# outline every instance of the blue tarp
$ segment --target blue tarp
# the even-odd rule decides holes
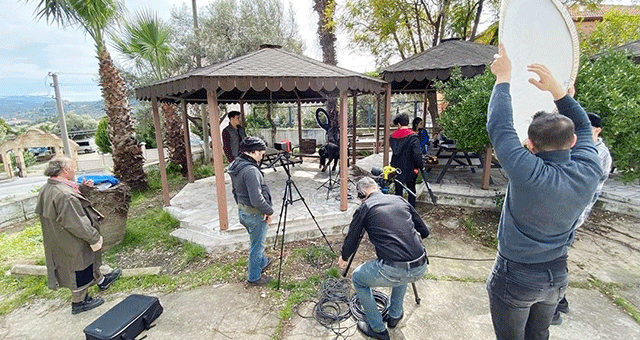
[[[85,175],[77,177],[77,181],[78,183],[82,183],[85,179],[93,181],[94,185],[99,185],[103,183],[108,183],[112,185],[115,185],[119,183],[119,180],[113,176],[109,175]]]

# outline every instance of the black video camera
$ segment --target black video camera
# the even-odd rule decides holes
[[[283,152],[290,153],[292,152],[291,143],[290,141],[286,140],[284,141],[278,142],[274,142],[274,147],[275,149]]]

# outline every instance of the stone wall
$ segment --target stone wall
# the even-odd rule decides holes
[[[37,203],[37,194],[32,194],[21,199],[17,199],[9,202],[4,202],[0,203],[0,228],[6,227],[16,223],[22,222],[35,217],[35,207]]]

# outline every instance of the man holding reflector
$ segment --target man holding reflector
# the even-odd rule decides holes
[[[487,283],[492,320],[497,339],[549,339],[548,329],[557,304],[567,286],[567,251],[573,240],[578,218],[593,196],[602,173],[598,156],[591,135],[590,123],[584,110],[567,92],[544,65],[531,64],[526,68],[540,78],[528,81],[542,91],[547,91],[552,95],[559,113],[536,113],[528,129],[527,149],[522,146],[513,125],[513,114],[510,91],[511,63],[502,44],[491,66],[491,71],[497,77],[488,108],[487,129],[497,157],[508,176],[509,182],[498,228],[498,254]]]

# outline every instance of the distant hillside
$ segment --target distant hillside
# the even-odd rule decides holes
[[[12,119],[26,120],[33,123],[51,119],[57,117],[57,109],[55,100],[51,98],[41,97],[19,96],[9,96],[5,97],[0,97],[0,118],[7,120]],[[88,114],[97,119],[105,115],[103,101],[85,102],[75,102],[63,101],[64,109],[65,112],[73,112],[80,115]]]

